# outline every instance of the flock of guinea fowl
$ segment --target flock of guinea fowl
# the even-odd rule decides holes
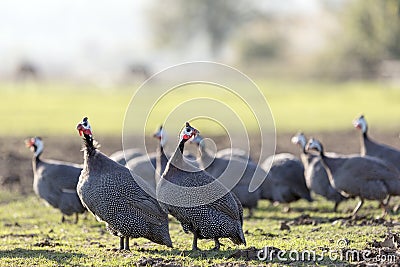
[[[76,215],[76,223],[79,213],[89,211],[100,221],[104,222],[108,231],[120,239],[120,250],[129,250],[129,239],[143,237],[153,242],[170,247],[174,246],[169,233],[168,213],[181,223],[184,232],[193,234],[192,250],[198,250],[197,239],[212,239],[215,243],[215,251],[220,248],[219,238],[228,238],[237,245],[246,244],[243,228],[243,208],[249,208],[249,218],[260,199],[267,199],[275,203],[287,204],[302,198],[312,202],[310,191],[322,196],[335,203],[335,212],[339,203],[351,197],[358,197],[360,201],[353,211],[353,216],[359,211],[365,200],[378,200],[385,216],[388,210],[390,197],[400,195],[400,150],[370,139],[368,135],[368,126],[364,116],[360,116],[353,121],[354,126],[362,132],[361,154],[345,155],[325,151],[323,145],[315,138],[308,140],[302,132],[292,137],[292,142],[301,148],[301,160],[289,153],[278,154],[267,158],[265,162],[259,166],[243,151],[233,148],[220,151],[214,156],[207,150],[199,131],[187,122],[181,131],[177,148],[172,155],[166,155],[163,148],[166,142],[165,133],[162,127],[153,135],[160,141],[155,154],[144,155],[134,149],[116,153],[109,157],[99,151],[97,142],[93,138],[92,129],[87,117],[77,124],[77,130],[83,138],[84,164],[80,165],[62,161],[42,159],[43,142],[39,136],[26,140],[26,145],[34,152],[33,161],[33,169],[34,175],[33,188],[36,194],[46,202],[61,211],[63,215]],[[199,152],[197,158],[185,153],[185,145],[189,140],[198,146]],[[259,188],[251,193],[248,189],[252,178],[261,175],[265,179]],[[234,181],[228,190],[229,181]]]

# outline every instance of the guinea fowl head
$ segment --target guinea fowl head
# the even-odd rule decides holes
[[[302,132],[300,132],[298,133],[291,138],[291,142],[294,144],[298,144],[299,145],[304,149],[307,143],[307,140],[305,136]]]
[[[186,124],[184,128],[182,130],[180,134],[179,141],[180,143],[184,143],[193,137],[197,136],[199,133],[199,131],[191,126],[187,121]]]
[[[79,124],[78,122],[77,129],[78,131],[80,136],[82,136],[82,133],[84,136],[88,136],[92,137],[92,132],[91,127],[88,121],[88,118],[86,117],[84,117],[82,121]]]
[[[158,130],[154,133],[153,137],[156,138],[160,140],[160,145],[163,146],[166,144],[167,138],[166,131],[164,130],[162,125],[161,125]]]
[[[84,117],[82,121],[76,125],[78,126],[76,127],[81,137],[83,133],[83,135],[86,141],[86,146],[89,147],[94,147],[92,135],[92,130],[87,117]]]
[[[182,158],[180,157],[176,157],[177,154],[183,155],[184,145],[187,141],[199,134],[199,131],[190,125],[189,122],[186,122],[185,126],[182,130],[179,136],[179,143],[178,148],[180,152],[181,153],[175,153],[173,159],[174,160]]]
[[[43,150],[44,147],[42,139],[39,137],[31,137],[33,138],[26,139],[25,142],[26,147],[30,148],[31,151],[34,152],[34,155],[37,156],[41,154]]]
[[[368,129],[367,123],[364,117],[364,115],[361,115],[361,116],[357,118],[354,120],[353,121],[353,125],[354,127],[359,129],[364,133],[368,132],[367,131],[367,127]]]
[[[308,151],[312,150],[316,151],[323,156],[324,150],[322,145],[317,139],[311,138],[308,142],[306,146],[306,150]]]

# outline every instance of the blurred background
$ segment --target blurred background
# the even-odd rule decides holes
[[[5,0],[0,2],[0,54],[2,61],[0,68],[0,79],[7,81],[30,78],[40,81],[60,81],[91,82],[104,86],[139,82],[166,67],[182,62],[196,60],[212,60],[232,65],[255,77],[294,79],[328,79],[336,81],[367,79],[399,80],[399,68],[400,46],[399,3],[395,0],[366,1],[322,0],[254,1],[215,1],[209,0],[188,2],[183,0],[162,1],[152,0],[83,1],[19,0]]]
[[[196,60],[216,61],[235,67],[254,80],[267,99],[275,119],[278,136],[278,151],[287,150],[298,152],[289,142],[290,135],[301,129],[311,135],[324,134],[335,138],[325,138],[331,149],[343,152],[359,152],[358,133],[352,128],[351,120],[363,113],[370,124],[371,134],[385,142],[399,147],[400,113],[400,2],[396,0],[304,0],[268,1],[240,0],[236,1],[220,0],[187,1],[181,0],[160,1],[156,0],[115,0],[89,1],[67,0],[2,0],[0,4],[0,98],[2,149],[2,166],[12,166],[13,159],[20,160],[30,169],[29,154],[21,143],[24,137],[39,135],[47,138],[48,156],[78,162],[82,161],[79,149],[80,141],[76,134],[75,124],[84,116],[89,116],[96,136],[103,145],[103,151],[111,153],[121,147],[121,137],[124,114],[133,94],[146,79],[167,67],[184,62]],[[2,177],[21,176],[16,170],[3,169]],[[143,131],[143,127],[139,125],[132,131]],[[72,136],[61,140],[60,136]],[[62,145],[69,147],[60,151]]]

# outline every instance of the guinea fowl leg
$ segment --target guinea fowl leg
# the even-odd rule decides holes
[[[283,212],[286,213],[290,212],[290,205],[291,204],[287,203],[285,204],[284,205]]]
[[[88,212],[86,209],[83,213],[83,220],[86,220],[84,221],[88,220]]]
[[[124,237],[120,237],[120,250],[123,250],[124,248]]]
[[[197,246],[197,238],[198,240],[197,234],[195,231],[194,234],[192,248],[193,251],[197,251],[199,250]]]
[[[65,222],[65,218],[63,214],[61,220],[61,223],[64,223]]]
[[[354,217],[357,213],[364,203],[364,199],[362,198],[360,198],[360,201],[353,211],[352,216]]]
[[[386,203],[383,204],[386,206],[388,206],[391,198],[390,194],[386,200]]]
[[[75,219],[74,223],[77,224],[79,219],[79,217],[78,213],[75,213]]]
[[[380,206],[381,206],[383,210],[382,217],[383,218],[387,215],[388,211],[388,202],[387,200],[385,205],[384,201],[382,201],[381,203],[380,201]]]
[[[253,209],[251,208],[249,208],[248,218],[252,218],[253,216]]]
[[[333,207],[333,212],[335,212],[336,214],[337,210],[338,206],[339,206],[340,202],[335,202],[334,209]]]
[[[216,239],[215,237],[214,241],[215,243],[215,247],[211,250],[218,251],[220,248],[220,243],[217,237]]]
[[[130,251],[129,244],[129,237],[125,237],[125,245],[124,249],[128,251]]]

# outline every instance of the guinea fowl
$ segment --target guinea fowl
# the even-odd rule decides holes
[[[132,171],[135,174],[143,179],[150,185],[154,188],[156,187],[155,179],[155,174],[156,162],[157,154],[158,153],[154,152],[133,159],[127,162],[126,167]]]
[[[40,157],[43,151],[44,145],[42,139],[39,137],[34,137],[25,141],[27,147],[29,147],[34,153],[32,162],[33,166],[34,179],[33,184],[33,189],[35,193],[53,207],[59,209],[62,213],[62,222],[66,221],[64,215],[71,215],[75,212],[75,223],[78,223],[78,214],[85,212],[85,210],[77,194],[76,188],[82,168],[80,165],[67,162],[52,160],[42,160]]]
[[[353,125],[362,131],[361,144],[361,155],[366,155],[379,158],[383,160],[392,164],[400,171],[400,150],[394,148],[387,145],[378,143],[370,139],[368,135],[368,126],[364,116],[362,115],[353,121]]]
[[[93,140],[91,127],[86,116],[77,126],[80,135],[84,135],[84,143],[83,147],[84,155],[84,166],[77,185],[78,194],[82,202],[93,215],[100,221],[104,221],[109,232],[120,237],[120,249],[129,250],[129,238],[133,238],[144,237],[155,243],[172,247],[172,243],[170,237],[168,229],[168,219],[167,214],[163,212],[156,199],[150,196],[149,192],[155,194],[154,190],[144,181],[139,177],[133,176],[127,168],[115,162],[102,153],[97,148],[97,143]]]
[[[310,139],[306,148],[308,150],[315,150],[319,153],[323,165],[328,175],[331,185],[343,195],[347,197],[359,197],[360,201],[354,210],[352,215],[355,216],[363,204],[365,199],[372,200],[378,200],[386,215],[387,210],[387,205],[382,201],[388,196],[400,194],[400,173],[394,166],[387,164],[383,161],[377,158],[366,156],[353,155],[336,157],[329,156],[324,153],[324,149],[321,143],[315,139]]]
[[[231,190],[239,199],[243,207],[249,209],[249,217],[253,216],[253,209],[257,207],[258,201],[261,197],[261,189],[258,189],[253,192],[249,192],[249,185],[254,175],[261,176],[262,179],[266,177],[267,173],[253,162],[236,157],[212,157],[206,148],[201,135],[195,135],[197,136],[191,141],[198,146],[198,161],[201,168],[216,178],[223,178],[225,177],[230,178],[229,185],[234,181],[238,181]]]
[[[216,156],[218,158],[222,158],[229,159],[234,158],[248,161],[252,161],[252,160],[249,154],[244,150],[237,148],[227,148],[217,151]]]
[[[138,157],[143,156],[143,154],[140,150],[140,149],[134,148],[132,148],[128,149],[122,150],[115,152],[108,157],[122,165],[124,165],[129,161],[133,159]]]
[[[169,161],[160,181],[157,185],[157,197],[162,207],[178,220],[182,225],[183,229],[186,233],[191,232],[194,234],[192,249],[198,250],[197,243],[197,239],[213,239],[215,243],[215,251],[220,248],[219,238],[229,238],[236,244],[246,244],[242,228],[243,222],[243,210],[239,200],[211,175],[204,171],[192,166],[185,161],[183,156],[184,146],[186,142],[199,132],[187,122],[179,137],[179,144]]]
[[[159,145],[156,152],[141,156],[131,160],[127,163],[127,167],[134,173],[143,179],[148,183],[155,189],[156,187],[156,179],[157,158],[162,155],[162,158],[160,162],[160,166],[158,166],[158,175],[161,175],[165,169],[168,161],[163,148],[166,144],[167,138],[165,131],[161,125],[158,131],[152,136],[159,140]]]
[[[168,162],[168,159],[164,151],[164,147],[166,140],[166,135],[162,125],[159,129],[153,136],[159,140],[159,146],[157,147],[156,156],[156,162],[155,175],[154,179],[156,184],[159,182]]]
[[[313,200],[310,195],[309,189],[307,187],[305,181],[303,165],[300,160],[293,155],[288,153],[282,153],[268,157],[260,166],[266,170],[270,167],[267,177],[261,185],[262,198],[270,200],[271,202],[287,204],[286,210],[289,211],[289,203],[296,201],[302,198],[312,203]]]
[[[302,151],[301,155],[301,159],[303,163],[305,170],[305,178],[307,187],[311,190],[317,194],[322,196],[331,201],[335,202],[334,208],[334,212],[337,212],[338,205],[347,198],[343,196],[335,189],[330,185],[329,178],[321,162],[321,160],[318,156],[308,153],[306,149],[307,140],[303,133],[299,133],[292,137],[292,143],[299,145]],[[325,153],[331,155],[336,155],[333,153]]]

